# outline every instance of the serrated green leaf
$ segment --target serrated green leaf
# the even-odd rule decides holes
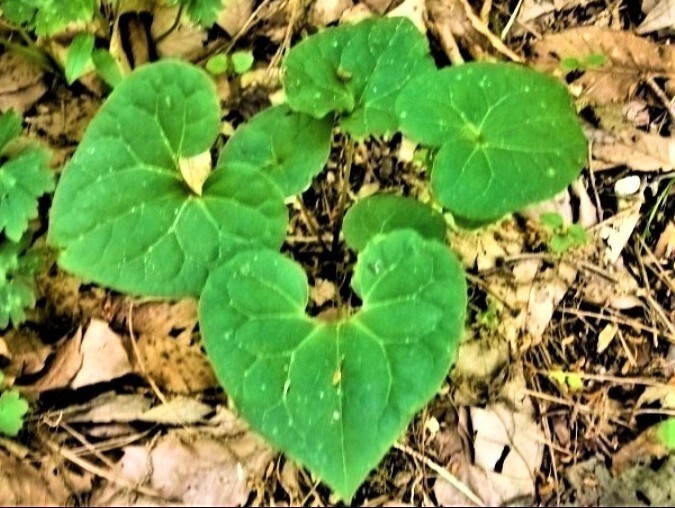
[[[426,239],[437,240],[443,243],[445,239],[446,224],[442,215],[429,206],[410,198],[391,195],[373,195],[357,202],[346,214],[343,223],[343,229],[344,238],[348,246],[356,251],[361,251],[373,237],[379,234],[407,228],[414,230]]]
[[[90,21],[93,17],[95,5],[94,0],[0,0],[0,8],[2,8],[3,14],[11,23],[31,29],[39,36],[50,36],[66,28],[70,23]]]
[[[86,66],[90,59],[94,48],[95,39],[93,34],[85,33],[79,33],[73,40],[68,50],[65,66],[65,74],[68,84],[71,84],[79,78],[84,73]]]
[[[171,0],[172,5],[183,5],[189,17],[195,22],[204,26],[210,26],[214,24],[221,9],[223,4],[223,0]]]
[[[10,110],[0,116],[0,155],[8,144],[10,142],[21,134],[22,126],[22,118],[12,110]]]
[[[586,162],[587,143],[567,89],[554,78],[511,64],[471,63],[430,73],[410,82],[399,96],[398,107],[403,133],[416,141],[439,149],[434,161],[431,179],[432,190],[438,201],[458,217],[475,221],[489,221],[555,195],[575,179]]]
[[[398,120],[395,107],[397,97],[402,87],[413,77],[422,72],[433,68],[426,39],[407,18],[367,19],[355,25],[344,25],[326,30],[309,38],[292,48],[285,61],[284,86],[289,104],[292,109],[322,118],[332,112],[340,114],[340,127],[355,138],[392,133],[398,130]]]
[[[93,50],[91,57],[97,73],[106,84],[112,88],[114,88],[120,84],[124,79],[124,75],[117,61],[107,50],[101,49]]]
[[[22,398],[17,391],[4,391],[0,396],[0,434],[4,434],[11,437],[16,437],[23,426],[23,417],[28,412],[29,406],[26,400]]]
[[[464,321],[466,302],[466,286],[461,266],[446,247],[435,241],[427,241],[412,230],[402,230],[375,237],[360,255],[351,284],[364,303],[354,315],[330,323],[306,316],[305,312],[308,295],[307,278],[300,266],[278,253],[259,250],[240,254],[209,277],[200,302],[200,324],[206,349],[219,381],[252,427],[289,456],[310,469],[344,499],[348,500],[408,425],[416,412],[436,393],[454,361]]]
[[[287,106],[283,105],[267,109],[253,117],[249,122],[236,131],[222,151],[219,166],[247,168],[263,172],[276,182],[286,196],[290,196],[300,193],[308,187],[312,180],[323,168],[330,153],[332,122],[328,119],[316,119],[308,115],[291,111]]]
[[[74,156],[65,168],[54,197],[48,238],[51,244],[62,249],[58,263],[66,270],[112,288],[131,293],[160,296],[198,295],[209,271],[242,249],[257,246],[279,249],[284,237],[287,217],[281,192],[271,180],[261,173],[239,167],[218,166],[204,183],[201,197],[194,194],[182,178],[179,167],[181,159],[202,154],[210,148],[218,133],[220,109],[214,84],[205,72],[188,64],[168,60],[141,67],[117,86],[90,124]]]
[[[4,232],[9,239],[15,242],[19,241],[28,228],[28,221],[37,217],[38,205],[38,200],[43,194],[52,190],[54,183],[53,173],[48,168],[49,154],[44,150],[30,146],[0,167],[0,233]]]
[[[18,243],[7,241],[0,243],[0,330],[7,328],[9,324],[17,328],[26,318],[26,310],[34,307],[36,302],[35,289],[35,276],[38,272],[42,264],[42,259],[39,253],[34,250],[26,250],[29,243],[30,237],[25,237]]]
[[[232,68],[236,74],[242,74],[246,72],[252,68],[254,61],[254,57],[252,51],[238,51],[231,54]]]

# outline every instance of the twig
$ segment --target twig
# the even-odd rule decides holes
[[[646,83],[654,93],[660,99],[670,116],[672,120],[675,120],[675,106],[672,100],[668,98],[664,92],[659,86],[656,82],[651,76],[646,79]]]
[[[394,448],[413,457],[418,460],[438,474],[442,479],[446,481],[475,504],[482,507],[487,506],[468,486],[444,468],[430,459],[426,456],[407,446],[399,443],[395,443]]]
[[[510,31],[516,19],[522,5],[523,0],[519,0],[512,13],[507,23],[502,31],[500,35],[501,40],[504,40]]]
[[[160,390],[156,383],[148,373],[144,362],[140,354],[137,344],[136,338],[133,329],[133,301],[129,302],[128,321],[128,329],[134,353],[142,374],[161,403],[165,405],[167,404],[167,400]]]
[[[60,447],[51,441],[41,437],[40,439],[47,448],[53,452],[58,454],[84,470],[111,482],[139,493],[147,496],[159,499],[164,499],[163,495],[157,491],[148,487],[142,485],[138,485],[124,477],[115,475],[108,471],[90,462],[79,457],[64,447]]]
[[[504,44],[502,40],[492,33],[488,27],[481,20],[475,13],[467,0],[460,0],[460,1],[464,8],[466,14],[473,27],[480,33],[487,38],[494,48],[505,56],[513,61],[521,63],[525,60],[515,53]]]

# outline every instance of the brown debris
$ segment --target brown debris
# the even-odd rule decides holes
[[[562,75],[561,64],[567,59],[574,58],[581,62],[589,56],[600,55],[606,57],[605,63],[599,67],[587,68],[571,85],[580,89],[580,98],[583,103],[602,104],[630,99],[640,83],[650,77],[664,78],[667,82],[667,87],[670,92],[673,86],[670,80],[675,79],[675,47],[657,44],[628,32],[593,26],[569,29],[560,33],[547,35],[532,45],[533,62],[538,68],[557,75]]]

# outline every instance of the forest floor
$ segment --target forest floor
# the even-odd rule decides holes
[[[588,164],[577,181],[558,197],[476,231],[452,231],[450,241],[469,273],[469,319],[457,363],[437,396],[418,414],[406,432],[356,494],[352,504],[368,506],[537,505],[672,505],[675,501],[675,462],[654,426],[675,413],[675,106],[675,0],[230,0],[210,31],[182,21],[158,43],[154,38],[172,24],[177,11],[148,4],[110,18],[110,51],[130,69],[157,57],[179,57],[202,65],[215,53],[234,50],[253,51],[254,67],[241,75],[218,75],[218,91],[224,110],[223,136],[280,97],[280,62],[290,45],[326,26],[380,14],[408,16],[427,34],[438,65],[474,60],[517,61],[565,80],[582,118],[590,149]],[[216,505],[320,506],[341,504],[313,476],[271,449],[238,418],[217,383],[201,347],[195,300],[159,301],[132,298],[84,282],[58,269],[53,258],[38,278],[37,304],[21,327],[0,331],[0,362],[6,379],[32,404],[24,428],[16,439],[0,438],[0,505]],[[8,50],[0,54],[0,112],[12,108],[22,113],[28,135],[50,146],[54,171],[60,173],[108,92],[93,73],[68,86],[62,74],[46,72]],[[349,295],[349,274],[355,257],[344,248],[339,256],[326,256],[319,237],[331,238],[346,154],[344,139],[337,135],[327,169],[302,196],[304,207],[290,204],[292,230],[283,250],[304,265],[312,285],[310,314],[334,308],[337,294]],[[409,142],[398,135],[389,140],[373,139],[358,145],[350,165],[348,203],[383,189],[420,197],[428,192],[426,172],[415,163]],[[588,239],[560,254],[551,252],[552,232],[537,220],[542,211],[554,212],[585,229]],[[38,42],[55,55],[69,45],[71,34]],[[48,203],[34,226],[39,244],[45,240]],[[13,31],[0,22],[0,34]]]

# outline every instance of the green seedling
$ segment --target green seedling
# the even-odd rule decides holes
[[[90,62],[95,42],[93,34],[83,33],[79,33],[73,40],[68,50],[65,65],[65,75],[67,83],[71,84],[84,74],[88,63]]]
[[[0,434],[12,437],[16,437],[22,428],[24,423],[23,418],[28,411],[29,406],[26,400],[15,390],[2,390],[0,397]],[[4,375],[0,370],[0,390],[4,382]]]
[[[565,71],[586,70],[592,70],[601,68],[607,62],[607,56],[600,54],[591,54],[580,60],[574,57],[571,57],[563,59],[560,64],[561,68]]]
[[[254,58],[252,52],[248,51],[238,51],[229,55],[221,54],[211,57],[207,62],[205,66],[207,71],[214,75],[219,75],[228,73],[232,73],[240,75],[245,73],[251,69],[254,62]]]
[[[584,228],[577,224],[571,224],[567,226],[564,223],[564,219],[558,213],[545,213],[539,217],[541,224],[547,229],[551,236],[548,242],[548,249],[557,254],[565,253],[571,249],[585,245],[588,241],[588,237]]]

